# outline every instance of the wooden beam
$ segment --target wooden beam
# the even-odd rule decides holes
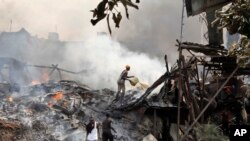
[[[214,95],[207,104],[197,117],[195,120],[189,127],[185,133],[182,139],[181,140],[181,141],[185,141],[186,136],[188,135],[190,131],[193,127],[198,121],[200,118],[204,113],[210,105],[219,94],[222,90],[224,87],[228,82],[234,75],[237,71],[239,67],[238,65],[234,70],[229,76],[230,77],[227,77],[226,81],[223,83]]]

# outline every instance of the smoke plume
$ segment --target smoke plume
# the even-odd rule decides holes
[[[91,25],[90,21],[92,14],[90,10],[94,9],[101,0],[64,0],[63,2],[60,0],[44,0],[40,1],[28,0],[1,0],[0,9],[0,17],[2,22],[0,24],[0,31],[10,31],[10,22],[12,19],[12,31],[17,31],[23,27],[29,30],[33,36],[37,34],[40,37],[47,38],[47,32],[56,31],[60,34],[60,40],[79,40],[83,41],[99,32],[103,31],[108,32],[106,20],[102,21],[95,26]],[[129,7],[130,18],[128,21],[125,17],[124,7],[121,4],[118,10],[121,10],[123,17],[120,28],[116,29],[112,23],[113,32],[112,37],[116,39],[133,51],[142,52],[149,54],[152,57],[162,58],[166,53],[168,55],[170,62],[174,63],[177,57],[176,39],[179,39],[180,35],[182,0],[172,1],[174,0],[142,0],[139,4],[139,11]],[[187,19],[185,15],[184,24],[184,41],[189,41],[200,42],[200,24],[197,17]]]
[[[112,39],[105,37],[96,37],[96,32],[108,31],[106,20],[102,21],[95,26],[91,25],[90,20],[92,16],[90,10],[96,7],[100,0],[63,0],[45,0],[41,1],[25,0],[1,0],[0,9],[0,15],[1,19],[0,28],[1,31],[15,31],[19,30],[23,27],[27,29],[32,35],[36,35],[40,38],[47,38],[48,32],[57,31],[60,35],[60,41],[71,40],[79,40],[85,42],[82,44],[68,45],[66,48],[59,45],[40,46],[35,48],[31,45],[19,44],[19,41],[11,41],[13,47],[8,47],[5,51],[1,51],[3,56],[11,56],[28,62],[34,64],[48,65],[55,64],[59,64],[59,67],[64,67],[68,69],[77,71],[83,69],[88,70],[88,74],[82,75],[82,80],[91,84],[97,87],[115,87],[116,80],[126,64],[131,65],[131,69],[130,74],[138,76],[143,81],[147,83],[152,83],[164,69],[164,65],[157,60],[163,60],[163,56],[167,53],[170,64],[175,63],[178,56],[176,46],[175,48],[176,41],[180,36],[182,1],[178,1],[166,0],[162,1],[142,0],[139,6],[139,11],[129,7],[130,18],[128,21],[125,17],[124,8],[122,5],[117,9],[122,11],[123,18],[119,29],[117,29],[111,24],[113,30]],[[184,25],[183,40],[198,42],[200,41],[200,24],[197,17],[189,18],[184,18]]]
[[[70,61],[64,64],[71,64],[73,69],[78,70],[85,69],[89,70],[89,74],[81,75],[81,79],[86,83],[90,85],[90,86],[94,86],[100,88],[116,88],[116,83],[119,76],[121,72],[125,69],[125,65],[130,65],[131,69],[128,75],[133,75],[138,77],[140,81],[148,84],[152,84],[156,79],[162,75],[165,70],[164,65],[156,58],[150,58],[147,54],[143,53],[136,53],[129,50],[118,42],[111,39],[110,37],[101,35],[103,36],[97,36],[86,41],[83,46],[71,46],[67,47],[65,53],[67,53],[68,59]]]
[[[120,74],[124,69],[126,64],[131,66],[130,76],[131,75],[137,76],[143,83],[152,84],[165,70],[164,66],[158,58],[150,58],[146,53],[138,53],[131,51],[124,46],[122,46],[119,42],[112,39],[106,35],[97,35],[89,38],[84,42],[65,42],[45,40],[40,39],[27,35],[24,30],[16,33],[11,33],[12,36],[2,36],[0,40],[3,49],[0,56],[14,58],[24,62],[28,65],[26,71],[26,75],[32,80],[38,80],[45,74],[41,74],[41,68],[32,67],[32,65],[47,66],[56,65],[60,68],[75,72],[81,71],[81,73],[75,74],[66,73],[62,71],[63,79],[71,79],[80,81],[88,85],[93,88],[107,88],[116,89],[116,83]],[[56,70],[52,75],[52,79],[59,80],[59,75]],[[47,75],[52,69],[46,71]],[[2,40],[4,37],[8,40]]]

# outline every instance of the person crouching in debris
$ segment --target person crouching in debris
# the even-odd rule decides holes
[[[118,101],[120,97],[121,104],[122,102],[123,104],[123,100],[125,93],[125,80],[130,80],[127,78],[131,78],[135,76],[128,76],[128,71],[130,70],[130,66],[128,65],[126,65],[125,68],[120,75],[120,76],[117,82],[118,86],[118,90],[116,95],[116,99],[114,100]],[[121,92],[121,96],[120,94]]]
[[[99,125],[96,121],[95,121],[93,117],[90,117],[90,121],[87,125],[86,128],[87,132],[86,141],[98,141],[98,135],[99,129],[98,131]]]
[[[103,128],[102,132],[103,130],[102,137],[102,141],[113,141],[114,137],[112,134],[111,130],[112,130],[116,133],[115,129],[111,126],[112,121],[109,114],[106,114],[106,118],[102,123],[102,130]]]

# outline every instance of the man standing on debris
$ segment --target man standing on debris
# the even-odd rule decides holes
[[[115,129],[111,126],[112,120],[110,119],[110,115],[108,114],[106,114],[106,119],[103,121],[102,126],[103,130],[102,137],[102,141],[113,141],[114,136],[112,134],[111,130],[112,130],[116,133]]]
[[[119,100],[120,97],[121,104],[123,102],[123,98],[125,94],[125,80],[130,80],[127,78],[131,78],[135,76],[128,76],[128,71],[130,70],[130,66],[128,65],[126,65],[125,68],[120,75],[120,76],[117,82],[118,86],[118,90],[116,96],[116,100]],[[121,92],[121,96],[120,94]]]
[[[95,121],[93,117],[90,117],[90,121],[86,127],[87,132],[86,141],[98,141],[98,130],[99,124]]]

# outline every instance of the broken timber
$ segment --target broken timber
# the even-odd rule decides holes
[[[192,43],[186,42],[180,44],[180,49],[184,49],[191,50],[195,52],[199,52],[209,56],[210,55],[221,55],[219,54],[223,55],[227,54],[227,50],[226,49],[225,50],[223,46],[219,46],[211,47],[211,45],[204,45]],[[179,46],[178,44],[177,46]]]
[[[220,87],[214,95],[209,101],[208,103],[200,113],[195,120],[189,127],[185,133],[182,139],[180,140],[183,141],[184,141],[186,137],[189,133],[195,124],[197,123],[201,116],[202,116],[209,106],[218,95],[224,87],[228,82],[234,75],[237,71],[239,67],[237,66],[232,73],[228,76],[226,80]]]

